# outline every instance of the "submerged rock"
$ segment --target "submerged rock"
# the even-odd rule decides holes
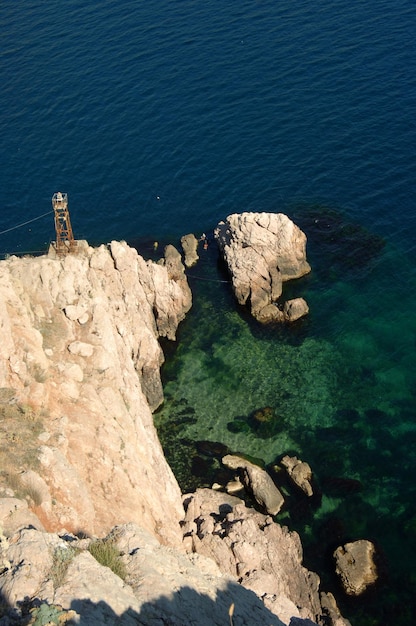
[[[350,478],[340,477],[323,477],[321,480],[322,488],[326,494],[335,497],[344,497],[361,492],[363,488],[362,484],[359,480]]]
[[[207,456],[212,457],[220,458],[229,453],[229,450],[227,446],[219,442],[202,440],[196,442],[196,448],[199,453]]]
[[[273,304],[282,296],[282,282],[300,277],[310,272],[310,267],[306,259],[306,236],[286,215],[279,213],[244,213],[229,215],[224,222],[220,222],[214,232],[218,245],[230,272],[235,295],[240,305],[249,304],[252,315],[261,322],[273,322],[292,321],[307,313],[307,303],[295,302],[286,306],[286,313]]]
[[[350,222],[344,213],[325,206],[316,206],[308,208],[299,207],[296,212],[298,224],[307,232],[311,246],[319,247],[319,256],[322,260],[322,266],[319,270],[321,275],[326,278],[330,277],[331,282],[339,276],[345,280],[345,274],[349,269],[358,270],[371,266],[372,262],[380,256],[386,243],[380,236],[367,230],[361,224]]]
[[[268,406],[261,408],[254,411],[252,415],[254,421],[261,424],[262,423],[269,423],[273,421],[274,419],[274,411],[272,407]]]
[[[283,424],[283,419],[281,416],[277,415],[273,407],[266,406],[258,409],[251,413],[248,420],[248,423],[254,433],[259,437],[264,439],[275,436],[278,431],[282,430]]]

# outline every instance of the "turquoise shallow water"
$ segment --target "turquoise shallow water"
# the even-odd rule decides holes
[[[320,573],[327,587],[333,590],[354,624],[401,622],[395,614],[401,602],[407,601],[409,607],[403,623],[413,614],[415,537],[414,476],[416,461],[413,444],[416,436],[415,413],[415,363],[414,268],[399,248],[344,220],[341,214],[317,206],[295,210],[301,223],[310,224],[312,274],[286,287],[286,297],[303,295],[311,308],[310,317],[292,327],[262,327],[249,319],[246,311],[234,306],[228,283],[226,274],[216,264],[216,250],[201,251],[201,263],[188,271],[195,296],[195,307],[180,330],[178,345],[164,367],[166,403],[155,417],[165,449],[184,490],[227,480],[217,458],[225,452],[207,449],[205,440],[222,443],[230,450],[254,457],[271,470],[284,454],[295,454],[312,466],[320,497],[309,506],[283,482],[282,487],[288,497],[285,508],[276,519],[299,531],[304,541],[306,563]],[[332,551],[342,542],[367,537],[376,543],[380,556],[380,583],[374,591],[358,601],[349,601],[340,594],[333,572]],[[266,407],[273,412],[270,423],[258,423],[252,418],[256,410]],[[320,227],[313,230],[311,221],[320,220]]]
[[[321,504],[306,512],[296,497],[281,519],[300,530],[306,546],[306,559],[332,584],[330,563],[317,547],[320,538],[329,537],[327,544],[364,535],[375,539],[383,556],[383,579],[376,593],[345,607],[354,624],[409,624],[416,613],[413,597],[416,583],[410,567],[416,553],[414,476],[416,211],[415,207],[416,84],[415,3],[410,0],[323,0],[317,5],[304,0],[222,3],[212,0],[160,0],[152,4],[130,0],[89,2],[78,0],[18,3],[6,0],[0,5],[1,48],[0,254],[44,249],[54,236],[52,213],[50,200],[56,190],[67,192],[75,236],[96,243],[119,238],[134,242],[144,255],[150,255],[152,240],[176,242],[183,233],[209,231],[230,212],[249,210],[285,211],[306,231],[312,274],[287,289],[287,294],[305,295],[312,310],[307,320],[293,328],[262,329],[236,308],[218,261],[213,244],[190,275],[195,307],[180,328],[178,345],[165,346],[167,361],[164,369],[166,404],[157,417],[168,454],[183,485],[209,477],[213,465],[199,451],[190,466],[189,459],[195,452],[194,441],[208,438],[271,463],[285,451],[295,451],[312,465],[323,494]],[[251,411],[270,405],[274,416],[270,427],[253,427]]]

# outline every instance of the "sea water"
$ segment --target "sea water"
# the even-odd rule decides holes
[[[311,464],[322,497],[308,507],[290,492],[279,520],[301,532],[307,565],[319,572],[326,589],[333,589],[353,624],[409,624],[415,616],[413,561],[416,557],[415,456],[415,306],[416,285],[415,224],[415,4],[410,0],[324,0],[320,2],[179,0],[95,2],[77,0],[17,3],[5,0],[0,7],[0,22],[3,38],[0,69],[1,87],[0,254],[44,251],[55,235],[50,200],[55,191],[67,192],[74,235],[94,244],[120,238],[135,244],[144,256],[152,256],[152,241],[176,243],[186,232],[208,233],[209,250],[200,249],[200,263],[188,272],[194,299],[193,309],[179,329],[177,344],[165,345],[164,379],[166,402],[155,418],[167,455],[184,490],[219,477],[220,467],[203,442],[215,442],[260,460],[272,471],[283,454],[292,453]],[[210,233],[217,223],[232,211],[284,211],[306,232],[312,274],[285,287],[284,297],[303,296],[309,302],[310,316],[291,327],[261,327],[236,305]],[[333,575],[332,548],[358,537],[374,540],[380,555],[380,585],[357,601],[343,599]],[[267,406],[271,420],[256,423],[254,412]]]

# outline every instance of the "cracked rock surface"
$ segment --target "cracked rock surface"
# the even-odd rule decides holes
[[[214,234],[231,276],[235,296],[240,305],[249,305],[252,315],[261,322],[275,322],[294,321],[308,313],[308,306],[302,298],[296,298],[293,304],[289,301],[279,308],[276,303],[282,294],[282,286],[285,281],[299,278],[310,272],[310,266],[306,258],[306,235],[283,213],[243,213],[230,215],[216,227]]]

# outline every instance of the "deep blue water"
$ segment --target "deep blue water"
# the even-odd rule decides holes
[[[330,568],[316,545],[329,525],[340,541],[365,536],[375,539],[383,555],[383,581],[376,593],[344,608],[354,624],[408,624],[413,620],[415,581],[409,564],[416,557],[415,456],[415,365],[416,323],[414,313],[416,290],[415,206],[416,86],[415,2],[408,0],[352,0],[227,2],[179,0],[102,2],[6,0],[0,5],[1,53],[0,254],[43,249],[54,236],[52,212],[20,228],[8,230],[51,211],[51,196],[56,190],[67,192],[75,236],[96,243],[121,238],[137,242],[147,254],[147,240],[176,241],[184,232],[208,232],[230,212],[249,210],[285,211],[307,232],[312,275],[288,289],[305,296],[312,310],[308,320],[292,330],[257,328],[234,305],[227,286],[217,262],[213,245],[192,274],[211,280],[191,279],[195,305],[165,366],[167,404],[158,417],[161,429],[174,422],[180,440],[211,439],[261,458],[268,464],[290,449],[310,462],[325,493],[321,507],[302,516],[290,509],[281,519],[301,531],[309,559],[325,579]],[[271,434],[246,429],[251,410],[270,404],[282,420]],[[334,488],[333,476],[360,480],[363,491],[346,494]]]

